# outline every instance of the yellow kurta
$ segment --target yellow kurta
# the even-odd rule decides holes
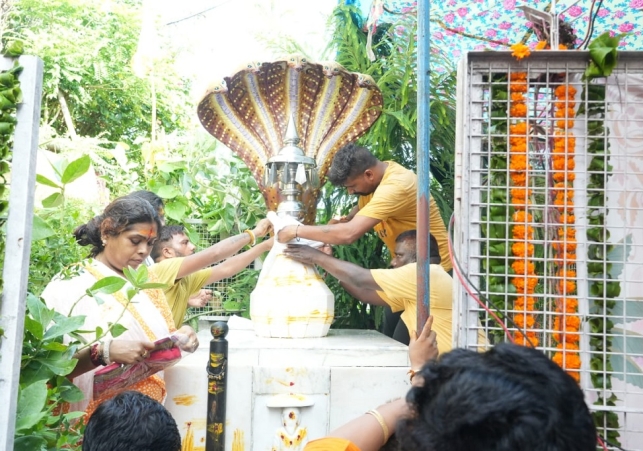
[[[388,165],[381,182],[374,193],[364,196],[360,196],[358,202],[359,210],[358,215],[381,220],[373,229],[386,245],[392,255],[394,254],[396,237],[401,233],[408,230],[415,230],[417,226],[417,177],[415,173],[392,161],[387,161]],[[430,215],[429,220],[430,233],[435,237],[438,243],[443,268],[448,272],[452,267],[448,252],[447,231],[434,198],[430,197],[429,202]]]

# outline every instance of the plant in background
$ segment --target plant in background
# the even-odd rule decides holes
[[[69,184],[81,177],[90,169],[90,157],[84,155],[72,161],[61,159],[52,164],[55,181],[40,174],[36,175],[36,180],[39,185],[54,189],[54,192],[42,200],[43,209],[38,209],[34,215],[32,234],[32,245],[30,259],[30,291],[38,296],[53,277],[75,262],[79,261],[84,257],[82,249],[78,246],[73,235],[73,230],[80,224],[84,223],[93,216],[94,212],[90,206],[80,201],[70,201],[65,194]],[[50,249],[57,249],[56,253],[52,253]]]
[[[177,144],[172,152],[167,152],[155,155],[148,174],[147,186],[165,200],[166,208],[166,216],[176,222],[181,223],[186,219],[199,219],[205,221],[209,233],[222,239],[251,227],[264,217],[266,210],[265,203],[249,170],[242,161],[223,146],[217,145],[217,141],[204,131],[200,131],[190,138]]]
[[[149,136],[152,118],[152,88],[148,82],[135,75],[131,64],[137,47],[140,30],[141,3],[119,0],[104,3],[87,0],[62,0],[54,2],[44,2],[37,0],[13,0],[3,37],[23,39],[26,53],[37,55],[44,60],[43,101],[42,116],[45,123],[54,128],[58,136],[102,137],[112,142],[127,142],[131,147],[140,136]],[[167,42],[161,48],[166,51],[155,63],[156,116],[161,129],[169,132],[183,128],[189,113],[190,104],[188,96],[189,84],[180,79],[175,70],[174,56],[168,49],[171,43]]]
[[[11,69],[0,72],[0,268],[4,267],[5,241],[4,223],[8,212],[8,188],[6,176],[10,173],[10,165],[14,131],[16,122],[16,113],[17,103],[21,101],[22,94],[18,77],[23,68],[16,63]],[[19,56],[21,48],[15,49],[17,43],[10,43],[10,46],[4,48],[2,53],[11,56]],[[3,290],[2,272],[0,269],[0,296]],[[2,330],[0,330],[0,339],[2,335]]]

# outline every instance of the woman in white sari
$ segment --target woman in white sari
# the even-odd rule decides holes
[[[105,336],[100,341],[78,352],[75,356],[78,360],[78,364],[70,376],[85,395],[84,401],[71,405],[72,410],[85,410],[89,416],[106,397],[93,399],[93,385],[94,373],[105,365],[112,363],[131,364],[145,359],[154,347],[154,341],[168,336],[176,330],[162,289],[147,289],[140,292],[128,304],[125,292],[129,283],[120,291],[110,295],[100,294],[101,303],[85,294],[86,290],[104,277],[115,276],[123,277],[123,267],[137,268],[150,253],[161,224],[157,213],[147,201],[136,198],[121,197],[112,202],[103,213],[75,230],[74,234],[80,245],[92,245],[90,255],[92,259],[83,262],[79,273],[66,280],[58,276],[48,284],[42,295],[48,307],[66,316],[85,315],[83,330],[88,331],[85,336],[89,343],[94,340],[97,326],[107,331],[112,323],[118,323],[127,329],[117,337]],[[127,389],[141,392],[162,403],[166,393],[162,373],[158,373],[132,385]],[[194,332],[188,325],[177,331],[187,336],[185,347],[193,350],[199,345]],[[150,281],[154,281],[154,274],[150,272]]]

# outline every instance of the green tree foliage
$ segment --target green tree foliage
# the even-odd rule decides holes
[[[333,18],[334,32],[332,44],[337,50],[336,60],[350,71],[365,73],[373,77],[382,92],[384,102],[382,116],[361,139],[360,143],[368,147],[381,159],[392,159],[412,170],[416,170],[417,146],[417,48],[415,39],[417,26],[415,14],[402,14],[392,17],[397,20],[387,23],[380,23],[373,38],[373,50],[377,59],[371,62],[366,54],[367,35],[363,30],[363,22],[359,9],[353,6],[340,5],[335,10]],[[431,149],[430,164],[432,179],[431,193],[437,201],[444,219],[449,218],[453,210],[456,86],[456,74],[452,62],[438,47],[432,47],[431,52],[430,111]]]
[[[331,47],[336,50],[336,60],[350,71],[368,74],[373,78],[382,92],[384,102],[382,116],[359,141],[382,160],[393,160],[412,170],[416,170],[417,146],[417,126],[416,19],[413,14],[394,16],[394,22],[379,24],[373,39],[373,50],[377,60],[371,62],[366,53],[367,34],[363,30],[364,21],[357,7],[340,5],[335,9],[332,21],[334,30]],[[438,205],[446,222],[453,210],[454,187],[456,76],[452,62],[435,47],[432,52],[432,64],[435,69],[431,73],[431,103],[430,107],[431,123],[431,151],[430,164],[432,179],[431,194]],[[380,325],[380,309],[366,306],[358,302],[343,290],[333,278],[326,278],[327,283],[336,296],[336,321],[333,327],[370,328]],[[386,246],[372,234],[368,234],[349,246],[339,246],[335,248],[335,256],[367,268],[384,268],[390,259]],[[318,210],[318,223],[326,223],[334,214],[346,214],[354,203],[344,189],[327,185],[322,192],[322,204]]]
[[[43,113],[43,119],[57,131],[58,135],[73,134],[72,127],[79,136],[103,137],[113,142],[124,141],[131,144],[139,137],[150,135],[152,114],[152,85],[150,77],[140,78],[133,73],[131,62],[136,51],[140,29],[141,3],[133,0],[116,0],[109,2],[98,2],[91,0],[16,0],[3,38],[19,38],[25,42],[25,53],[40,56],[45,62]],[[168,54],[155,62],[154,81],[156,94],[157,121],[162,129],[170,132],[182,126],[186,115],[188,85],[179,78],[173,69],[173,55]],[[66,107],[70,112],[72,126],[63,117]]]

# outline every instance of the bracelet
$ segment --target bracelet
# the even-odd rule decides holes
[[[375,409],[370,410],[365,413],[373,416],[379,423],[382,429],[382,431],[384,435],[384,439],[383,443],[384,445],[388,441],[389,435],[389,431],[383,417],[380,412]]]
[[[99,366],[103,364],[101,356],[100,347],[101,343],[97,342],[90,346],[90,359],[91,363],[95,366]]]
[[[299,241],[300,243],[301,239],[298,235],[298,228],[300,225],[301,224],[297,224],[295,234],[295,238],[298,243]]]
[[[250,238],[250,244],[249,242],[250,247],[253,247],[256,243],[256,237],[253,231],[248,229],[243,231],[245,232],[244,233],[248,234]]]
[[[112,340],[108,339],[103,343],[102,354],[102,360],[104,365],[108,365],[112,363],[110,359],[110,348]]]
[[[412,382],[415,375],[421,370],[417,370],[409,369],[410,370],[406,373],[409,375],[409,381]]]

